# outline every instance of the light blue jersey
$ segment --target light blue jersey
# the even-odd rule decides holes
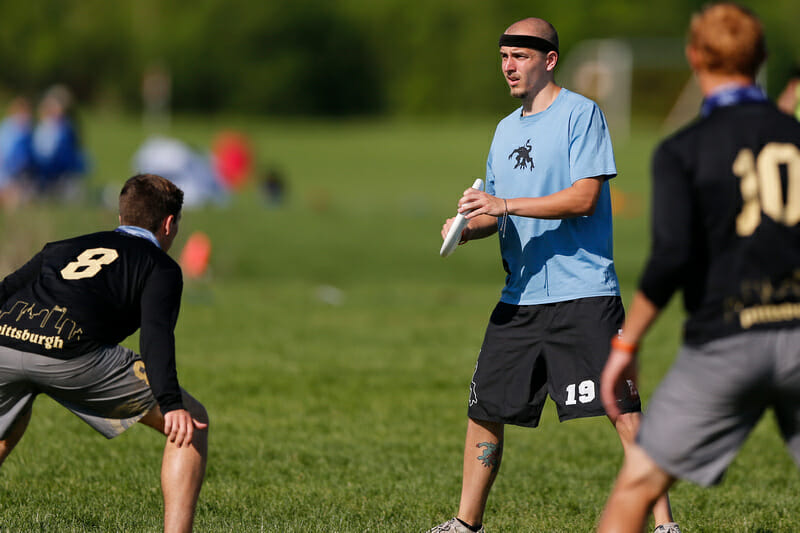
[[[608,180],[617,174],[611,141],[605,118],[596,104],[587,98],[562,88],[554,102],[544,111],[523,118],[521,107],[498,123],[487,162],[486,191],[500,198],[543,197],[567,188],[580,179],[603,176],[605,180],[593,215],[559,220],[550,220],[509,216],[504,231],[500,230],[501,255],[508,274],[500,301],[512,304],[531,305],[598,296],[619,295],[619,288],[613,262],[612,214]],[[503,223],[500,216],[497,228]]]

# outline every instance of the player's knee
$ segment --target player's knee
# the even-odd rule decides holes
[[[665,472],[637,445],[633,445],[627,452],[618,480],[618,484],[621,489],[636,493],[649,500],[654,501],[667,490],[672,481],[671,477]]]
[[[496,440],[502,440],[504,431],[504,424],[497,422],[474,419],[470,417],[468,420],[468,429],[473,428],[481,428],[495,436]]]
[[[193,418],[198,421],[205,424],[209,424],[209,416],[207,411],[203,405],[198,402],[194,408],[190,412]]]
[[[203,404],[185,391],[183,391],[183,400],[184,408],[189,412],[193,419],[205,424],[209,424],[209,416],[207,411]]]

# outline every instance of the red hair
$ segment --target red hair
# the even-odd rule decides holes
[[[699,63],[698,68],[714,73],[725,74],[739,74],[754,78],[766,56],[766,48],[762,24],[755,14],[743,7],[733,3],[719,3],[707,6],[693,16],[690,25],[689,44],[698,54]]]

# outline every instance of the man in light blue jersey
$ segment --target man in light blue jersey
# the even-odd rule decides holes
[[[617,175],[606,118],[594,102],[555,84],[554,72],[559,56],[557,31],[545,20],[529,17],[510,26],[499,40],[502,71],[513,96],[523,104],[499,123],[488,155],[485,192],[468,188],[459,202],[459,212],[468,213],[469,223],[461,235],[461,243],[498,234],[506,282],[490,320],[475,369],[470,390],[461,497],[458,515],[430,532],[481,532],[486,501],[501,463],[505,423],[536,428],[548,394],[556,404],[560,420],[606,415],[599,393],[600,376],[612,341],[625,317],[612,255],[612,215],[608,180]],[[632,382],[617,392],[620,414],[611,418],[625,450],[635,437],[642,406]],[[673,521],[666,495],[653,507],[657,533],[677,533],[679,528]],[[454,219],[447,220],[441,233],[445,237]]]

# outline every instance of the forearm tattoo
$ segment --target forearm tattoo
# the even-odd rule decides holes
[[[487,468],[491,468],[493,473],[497,471],[499,468],[502,457],[503,445],[502,441],[497,443],[487,442],[481,442],[476,445],[477,448],[485,448],[482,454],[476,458],[482,462],[483,466]]]

